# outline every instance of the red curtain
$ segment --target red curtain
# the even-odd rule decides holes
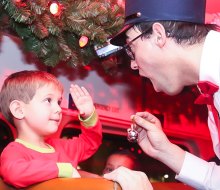
[[[216,24],[220,26],[220,0],[207,0],[206,5],[206,23],[209,23]]]
[[[220,13],[220,0],[207,0],[206,5],[206,12],[209,13]]]

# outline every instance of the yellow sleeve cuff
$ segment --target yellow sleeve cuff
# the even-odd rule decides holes
[[[63,178],[61,177],[66,178],[71,178],[72,176],[73,170],[73,166],[69,163],[57,163],[58,169],[58,177]]]
[[[93,113],[86,119],[84,121],[84,119],[79,116],[81,115],[78,116],[80,121],[83,126],[87,128],[91,128],[91,127],[95,126],[98,120],[98,115],[95,109],[94,109]]]

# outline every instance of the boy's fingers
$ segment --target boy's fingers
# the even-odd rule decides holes
[[[83,91],[84,95],[88,95],[89,96],[90,95],[88,91],[87,91],[85,87],[82,86],[81,89]]]

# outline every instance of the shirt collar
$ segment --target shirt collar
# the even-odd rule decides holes
[[[15,142],[17,142],[21,144],[30,149],[34,150],[38,152],[45,153],[54,153],[55,151],[55,149],[51,146],[48,144],[47,143],[48,148],[45,148],[39,147],[35,145],[29,143],[23,140],[17,138],[16,140],[15,138]]]
[[[209,81],[215,84],[218,84],[220,80],[219,81],[219,76],[220,58],[219,53],[220,55],[219,49],[220,51],[220,33],[216,31],[210,31],[206,37],[203,49],[202,58],[201,56],[200,71],[199,80],[202,81]]]

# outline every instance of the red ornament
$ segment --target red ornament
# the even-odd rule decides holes
[[[81,36],[79,40],[79,45],[81,48],[86,46],[89,40],[90,39],[86,36]]]
[[[17,7],[26,7],[27,5],[25,1],[26,0],[13,0],[13,1]]]

